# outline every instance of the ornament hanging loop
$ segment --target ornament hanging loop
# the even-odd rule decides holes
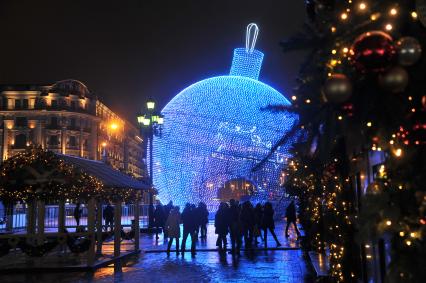
[[[259,31],[258,25],[254,23],[250,23],[247,27],[246,32],[246,52],[251,53],[253,53],[257,39]],[[253,32],[253,36],[252,34]]]

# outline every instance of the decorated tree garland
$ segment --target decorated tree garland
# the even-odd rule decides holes
[[[300,131],[299,140],[294,149],[294,154],[285,173],[287,192],[299,196],[301,209],[301,221],[307,232],[308,243],[317,251],[329,250],[332,280],[339,282],[355,282],[361,279],[359,258],[365,243],[386,237],[391,243],[391,261],[387,269],[387,278],[394,281],[419,282],[424,277],[425,251],[426,200],[425,189],[426,104],[424,74],[426,70],[426,62],[423,50],[426,45],[426,30],[424,24],[424,1],[326,1],[314,0],[305,2],[309,20],[303,32],[284,41],[282,45],[285,52],[301,49],[310,49],[307,63],[302,66],[297,86],[292,97],[293,107],[272,105],[267,108],[271,111],[290,111],[299,114],[299,124],[272,149],[279,147]],[[349,168],[356,162],[374,152],[382,153],[385,159],[379,170],[377,180],[367,188],[368,193],[361,198],[362,208],[354,206],[354,192],[349,179]]]

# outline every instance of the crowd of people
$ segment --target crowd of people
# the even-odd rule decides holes
[[[276,243],[277,247],[282,246],[275,233],[274,210],[271,203],[267,201],[263,206],[260,202],[254,206],[249,200],[242,203],[231,198],[230,203],[221,202],[215,216],[214,220],[215,232],[217,235],[216,245],[220,253],[226,253],[227,249],[227,236],[230,236],[231,243],[229,253],[235,255],[239,255],[244,241],[244,249],[250,249],[260,244],[259,237],[266,249],[268,243],[267,239],[269,231]],[[179,206],[174,206],[172,200],[166,205],[158,204],[153,214],[154,225],[157,241],[159,238],[158,233],[162,230],[164,234],[164,239],[168,240],[167,254],[169,255],[174,239],[176,243],[176,254],[185,253],[187,237],[191,237],[191,253],[194,257],[196,253],[196,243],[199,238],[206,239],[207,235],[207,226],[209,219],[209,212],[205,203],[201,202],[198,205],[187,203],[181,213]],[[296,222],[296,208],[293,200],[287,208],[286,213],[287,224],[285,232],[286,237],[289,237],[288,230],[292,223],[298,238],[300,235]],[[108,203],[103,210],[103,216],[105,223],[105,230],[113,231],[114,215],[114,208]],[[77,203],[74,210],[74,218],[76,219],[77,227],[79,227],[82,211],[80,203]],[[183,224],[183,229],[182,242],[178,243],[181,236],[180,224]]]
[[[255,206],[249,201],[240,203],[232,198],[228,203],[224,202],[220,203],[218,210],[215,215],[215,233],[218,234],[216,244],[220,253],[226,253],[227,249],[227,237],[229,233],[231,242],[229,254],[239,255],[243,242],[246,249],[250,249],[260,244],[259,237],[266,249],[268,244],[267,237],[269,232],[275,240],[277,247],[282,246],[275,233],[274,210],[271,203],[267,202],[263,205],[259,203]],[[176,242],[176,254],[185,253],[187,237],[191,237],[191,253],[194,257],[196,253],[196,241],[200,238],[207,238],[207,226],[209,213],[206,204],[200,202],[197,206],[193,204],[187,203],[181,213],[179,208],[171,202],[164,206],[158,204],[154,212],[154,221],[156,228],[156,239],[158,239],[158,231],[163,227],[164,238],[169,239],[167,251],[168,256],[174,239]],[[296,211],[294,202],[291,202],[286,211],[287,224],[286,229],[286,237],[288,237],[288,229],[290,224],[293,224],[298,237],[300,236],[296,223]],[[179,245],[179,238],[181,237],[180,224],[183,223],[183,232],[181,245]]]
[[[182,255],[186,249],[186,243],[188,236],[191,237],[191,254],[196,255],[195,245],[198,237],[203,238],[207,238],[207,226],[209,213],[205,203],[201,202],[198,205],[187,203],[180,214],[180,207],[173,205],[171,200],[168,205],[162,206],[161,204],[157,205],[154,214],[154,223],[156,234],[156,239],[159,239],[158,233],[162,227],[163,228],[164,238],[169,238],[168,248],[167,253],[170,254],[170,249],[174,238],[176,241],[176,253],[179,254],[180,223],[183,223],[183,236],[180,251],[181,249]]]
[[[278,248],[281,245],[275,233],[274,214],[274,210],[271,203],[267,202],[263,205],[259,203],[254,207],[250,201],[246,201],[241,204],[238,201],[231,199],[229,204],[224,202],[220,203],[219,208],[215,216],[215,232],[218,236],[216,244],[218,247],[220,253],[225,253],[227,248],[227,235],[230,234],[231,246],[230,254],[239,255],[243,240],[246,249],[249,249],[259,244],[258,237],[264,242],[264,246],[267,247],[267,241],[268,229],[275,241]]]

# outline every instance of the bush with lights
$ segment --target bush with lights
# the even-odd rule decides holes
[[[426,82],[424,76],[426,72],[426,1],[405,1],[307,0],[306,5],[308,20],[302,32],[282,42],[284,52],[303,49],[308,50],[307,62],[301,66],[297,86],[292,97],[293,106],[270,105],[269,111],[286,111],[299,113],[299,123],[280,142],[285,143],[294,133],[303,132],[294,149],[294,155],[286,172],[286,186],[290,193],[300,196],[302,210],[301,219],[312,247],[320,251],[327,249],[330,253],[330,275],[337,282],[354,282],[361,279],[359,256],[363,243],[385,237],[391,240],[391,261],[386,271],[389,281],[417,282],[425,276],[426,252],[424,239],[426,219],[426,165]],[[378,179],[367,188],[360,211],[354,204],[355,196],[349,180],[351,162],[361,159],[373,151],[382,151],[386,159],[380,170]]]

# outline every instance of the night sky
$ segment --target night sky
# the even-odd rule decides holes
[[[122,1],[65,0],[24,1],[0,0],[0,84],[26,83],[31,84],[49,84],[59,80],[70,78],[81,80],[113,110],[135,123],[136,115],[149,97],[156,99],[161,108],[182,89],[193,83],[210,76],[228,74],[231,63],[233,48],[244,47],[246,24],[256,22],[261,28],[256,48],[266,53],[260,79],[285,94],[289,94],[303,58],[301,53],[282,54],[278,41],[298,31],[305,20],[304,1],[300,0],[217,0],[213,1],[195,0],[154,0]]]

